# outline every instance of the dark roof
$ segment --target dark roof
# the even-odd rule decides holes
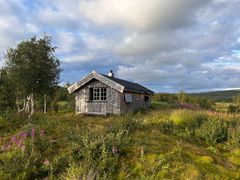
[[[154,94],[154,92],[143,86],[137,83],[135,83],[124,80],[113,77],[110,77],[106,75],[102,74],[102,75],[115,82],[125,87],[124,90],[125,91],[129,91],[141,93],[152,94]]]

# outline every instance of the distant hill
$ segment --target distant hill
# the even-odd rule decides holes
[[[190,95],[195,96],[204,97],[212,99],[216,101],[228,101],[232,100],[232,98],[238,95],[240,95],[240,89],[238,90],[232,90],[216,91],[208,92],[194,93],[190,93]]]

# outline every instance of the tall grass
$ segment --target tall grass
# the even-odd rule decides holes
[[[44,178],[53,179],[185,179],[186,176],[192,179],[222,179],[226,178],[235,179],[240,178],[239,170],[240,166],[239,152],[240,146],[240,116],[206,111],[199,111],[172,109],[161,109],[155,108],[146,113],[146,111],[120,116],[97,117],[89,116],[79,116],[69,113],[65,114],[47,115],[37,114],[30,120],[24,116],[11,114],[0,117],[0,128],[2,128],[0,134],[0,175],[1,179],[38,179]]]

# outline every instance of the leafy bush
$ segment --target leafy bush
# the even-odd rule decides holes
[[[136,118],[133,118],[133,114],[129,113],[131,114],[122,115],[124,116],[119,120],[118,121],[117,123],[116,121],[116,126],[114,127],[113,128],[117,130],[122,129],[120,130],[124,130],[130,132],[131,132],[135,130],[140,126],[141,122],[141,120],[137,120]]]
[[[233,145],[239,146],[240,144],[240,122],[238,118],[237,119],[230,121],[229,126],[229,137],[228,135],[229,142],[232,146]]]
[[[33,178],[39,176],[39,173],[46,176],[49,173],[43,168],[45,159],[48,155],[48,148],[51,142],[49,142],[47,137],[45,136],[44,129],[37,133],[36,129],[32,128],[31,131],[26,132],[24,131],[12,136],[11,139],[7,140],[2,144],[0,158],[1,165],[0,168],[0,174],[2,178],[7,179],[26,179]]]
[[[239,113],[240,111],[240,107],[236,105],[232,105],[232,104],[228,106],[227,112],[232,113]]]
[[[121,129],[114,129],[110,128],[105,134],[100,135],[90,131],[88,128],[87,131],[76,132],[70,135],[69,139],[73,142],[72,145],[72,149],[73,153],[72,154],[73,158],[76,162],[83,161],[95,167],[101,177],[107,177],[113,174],[117,169],[119,156],[123,153],[123,150],[127,142],[127,137],[126,135],[128,131],[125,129],[119,128]]]
[[[79,163],[79,164],[73,161],[70,164],[70,166],[65,173],[62,174],[61,179],[72,180],[81,179],[92,180],[97,178],[98,177],[98,173],[91,164],[85,163]]]
[[[181,129],[190,128],[196,128],[200,126],[206,118],[206,117],[207,116],[200,112],[195,112],[187,110],[176,110],[171,114],[170,119],[177,128],[183,128]]]
[[[201,126],[201,127],[196,130],[196,137],[205,141],[210,144],[214,144],[223,142],[227,141],[228,137],[228,123],[222,119],[218,118],[220,117],[216,117],[212,116],[214,117],[209,117],[208,120],[204,122]]]
[[[165,120],[165,119],[159,123],[158,126],[159,130],[164,133],[166,134],[170,134],[174,133],[175,128],[174,123],[170,120]]]

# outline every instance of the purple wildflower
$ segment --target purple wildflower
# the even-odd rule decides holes
[[[16,142],[17,141],[16,136],[12,136],[11,139],[12,142]]]
[[[20,140],[16,141],[17,146],[20,147],[22,146],[23,140],[22,139],[18,139]]]
[[[35,128],[32,128],[31,135],[32,138],[34,139],[36,132]]]
[[[20,135],[21,138],[26,138],[28,134],[26,133],[28,132],[21,132]]]

